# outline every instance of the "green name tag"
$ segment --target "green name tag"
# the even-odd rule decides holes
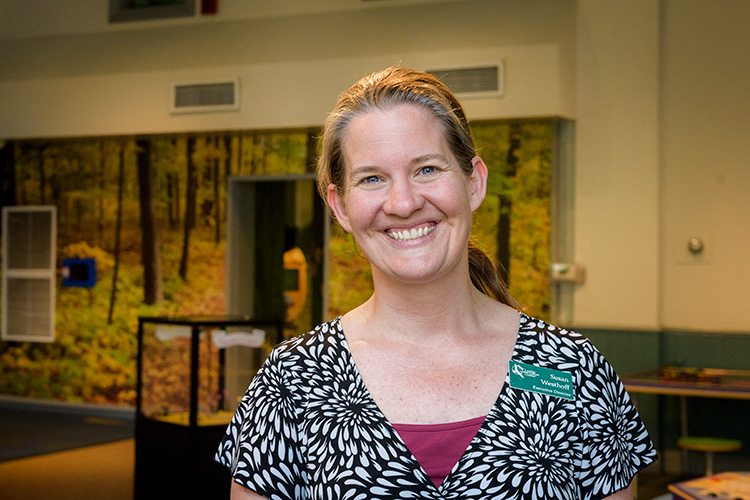
[[[530,391],[571,400],[575,400],[573,377],[571,373],[525,364],[510,359],[509,366],[510,386],[517,389]]]

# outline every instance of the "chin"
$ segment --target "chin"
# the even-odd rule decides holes
[[[391,280],[399,281],[405,284],[415,285],[420,284],[427,284],[433,282],[446,274],[445,270],[435,266],[422,266],[411,264],[397,268],[390,268],[381,273],[388,279]]]

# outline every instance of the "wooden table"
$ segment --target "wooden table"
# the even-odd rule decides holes
[[[636,373],[620,377],[626,389],[635,401],[637,394],[649,394],[675,396],[679,398],[680,404],[680,437],[688,436],[687,397],[699,397],[746,400],[750,400],[750,370],[734,370],[720,369],[664,366],[659,368]],[[682,462],[684,470],[687,458],[687,452],[683,450]]]
[[[660,368],[649,370],[628,375],[621,378],[629,393],[641,393],[678,396],[683,397],[702,397],[732,399],[750,399],[750,370],[735,370],[704,368],[674,367],[666,366]]]

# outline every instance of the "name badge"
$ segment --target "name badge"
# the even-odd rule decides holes
[[[522,363],[510,359],[509,368],[510,386],[514,388],[544,394],[569,400],[575,400],[575,394],[573,380],[573,375],[570,373]]]

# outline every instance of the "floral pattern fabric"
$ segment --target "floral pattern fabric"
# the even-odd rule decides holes
[[[248,389],[235,414],[215,457],[218,462],[230,468],[235,482],[271,500],[459,499],[464,500],[601,499],[627,487],[636,473],[656,460],[656,453],[645,428],[619,378],[600,353],[583,336],[523,315],[512,359],[520,362],[571,373],[575,386],[575,401],[510,387],[508,375],[492,410],[465,452],[439,488],[433,484],[369,394],[357,370],[338,319],[325,323],[311,332],[280,344],[270,355]]]

